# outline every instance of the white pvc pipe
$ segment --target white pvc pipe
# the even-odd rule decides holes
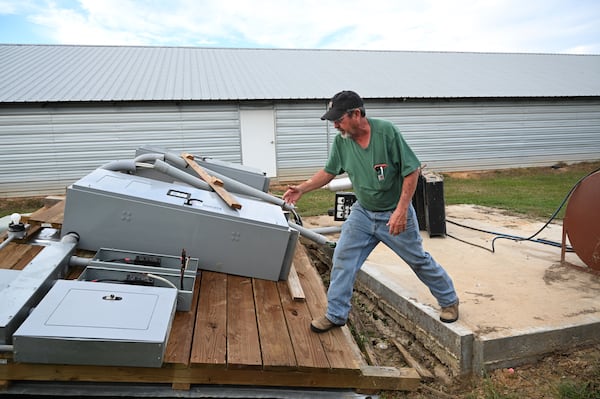
[[[352,184],[351,180],[347,177],[343,178],[338,178],[333,180],[329,183],[326,185],[322,187],[328,189],[331,191],[335,191],[348,190],[352,188]]]

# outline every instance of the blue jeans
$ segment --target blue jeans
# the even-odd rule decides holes
[[[374,212],[364,209],[357,201],[352,207],[349,217],[343,224],[341,234],[334,251],[330,283],[327,294],[328,304],[326,317],[335,324],[342,324],[346,322],[351,306],[351,300],[356,274],[368,256],[379,242],[383,242],[410,266],[420,280],[426,285],[441,307],[446,307],[456,303],[458,298],[451,279],[442,266],[435,261],[423,248],[415,211],[412,205],[409,205],[406,230],[398,235],[394,236],[389,233],[389,227],[385,225],[389,221],[392,211]]]

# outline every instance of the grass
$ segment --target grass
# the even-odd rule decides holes
[[[582,163],[555,169],[549,167],[543,168],[533,168],[513,169],[467,174],[454,174],[450,173],[444,175],[444,191],[446,204],[472,204],[492,207],[536,217],[546,218],[551,216],[561,204],[572,188],[581,178],[600,167],[600,162]],[[559,219],[564,216],[565,206],[558,215]]]
[[[558,398],[563,399],[600,399],[600,385],[596,382],[574,382],[570,381],[568,382],[564,382],[559,385],[557,390],[558,392]]]
[[[28,197],[26,198],[20,198],[4,199],[0,200],[0,217],[6,216],[11,214],[15,212],[23,214],[33,212],[43,207],[44,203],[44,197]]]
[[[554,169],[550,167],[512,169],[482,172],[460,173],[444,173],[444,196],[446,205],[461,204],[472,204],[497,208],[534,217],[549,218],[561,204],[573,186],[580,179],[596,169],[600,168],[600,161],[591,163],[581,163]],[[319,189],[304,195],[297,204],[298,209],[301,216],[311,216],[327,214],[327,210],[333,208],[336,194],[324,189]],[[280,189],[272,192],[276,195],[281,195],[284,191]],[[563,218],[565,208],[563,207],[557,218]]]

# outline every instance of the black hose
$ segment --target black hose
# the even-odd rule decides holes
[[[464,241],[448,234],[446,235],[459,241],[485,249],[493,253],[495,252],[495,241],[498,239],[508,239],[516,241],[529,241],[537,243],[559,247],[562,247],[562,243],[558,243],[553,241],[542,239],[533,239],[539,234],[553,221],[566,203],[574,191],[582,181],[600,170],[599,167],[578,180],[572,187],[564,198],[559,206],[545,224],[535,233],[528,237],[524,237],[489,231],[468,226],[446,219],[447,222],[464,228],[468,228],[473,230],[495,235],[497,236],[492,241],[492,246],[491,250],[482,246]],[[570,252],[574,250],[569,246],[565,249]]]

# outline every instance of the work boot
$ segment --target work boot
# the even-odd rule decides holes
[[[440,320],[445,323],[451,323],[456,321],[459,317],[459,302],[457,301],[456,303],[447,307],[442,307],[441,310],[440,316]]]
[[[318,333],[323,333],[330,330],[330,329],[343,326],[346,323],[340,324],[336,324],[330,321],[326,316],[323,316],[319,318],[312,321],[310,326],[312,331]]]

